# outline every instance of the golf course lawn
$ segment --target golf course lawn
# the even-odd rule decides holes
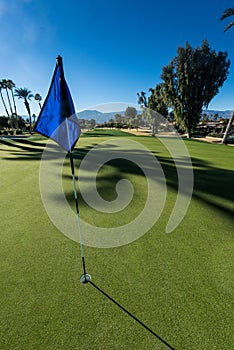
[[[166,201],[161,215],[152,228],[140,238],[127,245],[107,249],[84,246],[86,269],[92,277],[92,281],[176,350],[229,350],[233,348],[233,295],[234,291],[233,272],[234,180],[234,147],[210,144],[194,140],[183,140],[191,156],[194,173],[194,185],[193,196],[185,216],[172,233],[166,233],[165,229],[176,201],[178,188],[177,170],[171,155],[160,139],[144,136],[136,136],[109,130],[99,130],[81,136],[74,151],[76,174],[84,156],[97,144],[106,141],[112,145],[116,137],[136,141],[148,148],[160,163],[165,174],[167,186]],[[79,243],[68,238],[55,227],[48,216],[41,199],[39,183],[40,160],[47,140],[36,136],[29,139],[18,140],[0,139],[0,222],[1,226],[0,265],[0,295],[1,299],[0,318],[0,350],[121,350],[144,350],[167,349],[169,348],[90,284],[81,284],[82,266]],[[117,213],[103,213],[91,208],[77,192],[81,219],[93,225],[104,227],[114,227],[127,224],[142,211],[147,197],[147,183],[142,171],[132,163],[125,160],[118,159],[109,162],[100,169],[97,178],[97,190],[103,198],[109,201],[116,199],[115,184],[122,177],[131,181],[134,189],[134,197],[127,208]],[[69,159],[63,165],[63,189],[72,211],[75,211]],[[55,202],[59,200],[60,193],[55,193]],[[65,223],[67,218],[65,213],[63,219]]]

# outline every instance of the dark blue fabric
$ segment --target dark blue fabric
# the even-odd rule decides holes
[[[57,65],[54,74],[48,95],[43,106],[37,122],[35,126],[34,130],[43,135],[52,139],[62,146],[65,150],[70,151],[73,149],[80,135],[80,128],[78,119],[75,113],[74,105],[72,99],[69,89],[64,78],[62,65]]]

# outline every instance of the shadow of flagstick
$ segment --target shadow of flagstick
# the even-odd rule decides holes
[[[90,281],[86,281],[94,287],[105,296],[110,300],[122,310],[137,322],[149,332],[158,339],[171,350],[176,350],[170,344],[163,339],[146,325],[131,313],[126,309],[110,296],[100,288],[91,280],[88,280]]]

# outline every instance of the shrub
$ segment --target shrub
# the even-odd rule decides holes
[[[195,132],[194,130],[193,136],[203,136],[203,137],[207,136],[207,131],[206,130],[202,131],[204,130],[196,130]]]
[[[223,134],[221,133],[208,133],[207,137],[208,136],[220,138],[224,137],[223,136]]]

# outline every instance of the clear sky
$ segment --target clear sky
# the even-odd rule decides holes
[[[100,104],[115,102],[137,103],[137,92],[146,91],[160,82],[160,75],[163,66],[168,64],[171,58],[175,57],[178,45],[184,46],[187,40],[194,48],[200,45],[206,37],[212,49],[228,52],[228,56],[232,62],[229,75],[218,95],[210,102],[209,109],[221,110],[234,109],[234,27],[224,34],[223,29],[232,18],[222,22],[218,19],[226,8],[234,6],[234,0],[169,0],[165,1],[151,0],[68,0],[64,1],[56,0],[0,0],[0,79],[10,79],[14,81],[17,87],[26,87],[34,93],[39,93],[45,98],[49,87],[58,54],[63,57],[65,76],[75,103],[77,111]],[[19,114],[26,114],[23,103],[19,100],[18,109]],[[38,108],[34,101],[32,107],[32,112],[38,114]],[[4,114],[2,106],[0,106],[0,115]]]

